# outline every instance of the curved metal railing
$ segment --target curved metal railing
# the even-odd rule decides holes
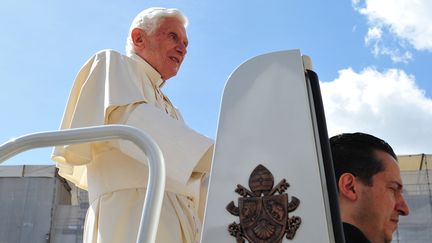
[[[105,125],[103,126],[98,126],[37,133],[27,135],[13,139],[1,145],[0,146],[0,163],[10,158],[19,153],[35,148],[47,147],[59,145],[66,145],[89,142],[116,139],[123,139],[131,141],[144,151],[148,158],[148,163],[149,171],[147,187],[139,230],[137,239],[137,243],[151,243],[155,242],[157,230],[165,186],[165,166],[163,156],[161,150],[152,138],[136,128],[130,126],[120,125]]]

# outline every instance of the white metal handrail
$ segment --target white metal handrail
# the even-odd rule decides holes
[[[0,146],[0,164],[4,161],[19,153],[35,148],[47,147],[59,145],[67,145],[81,143],[115,139],[123,139],[131,141],[144,151],[148,158],[148,163],[149,171],[147,187],[138,235],[137,239],[137,243],[151,243],[155,242],[165,186],[165,165],[163,156],[161,150],[152,138],[140,130],[131,126],[121,125],[106,125],[90,127],[70,129],[37,133],[27,135],[13,139],[1,145]]]

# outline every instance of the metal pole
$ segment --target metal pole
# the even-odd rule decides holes
[[[136,144],[139,148],[143,150],[149,159],[148,163],[149,171],[147,187],[139,230],[137,239],[137,243],[151,243],[155,242],[161,208],[165,186],[165,166],[162,152],[153,139],[140,130],[131,126],[121,125],[105,125],[91,127],[70,129],[37,133],[27,135],[13,139],[5,143],[0,146],[0,164],[4,161],[19,153],[35,148],[47,147],[61,145],[65,145],[105,140],[120,139],[128,140]]]

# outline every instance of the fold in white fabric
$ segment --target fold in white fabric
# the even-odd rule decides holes
[[[105,50],[98,53],[88,60],[78,74],[73,86],[60,128],[63,129],[107,124],[112,123],[126,124],[137,127],[152,136],[161,148],[165,158],[167,171],[167,178],[176,184],[186,185],[195,167],[204,153],[212,146],[212,140],[195,132],[189,128],[181,121],[181,117],[166,97],[160,91],[160,87],[164,83],[159,74],[151,66],[138,56],[127,57],[111,50]],[[54,149],[52,157],[57,163],[59,174],[85,190],[88,186],[86,174],[86,165],[95,158],[94,143],[65,146],[59,146]],[[142,163],[146,163],[146,157],[135,145],[126,141],[116,142],[110,144],[115,147],[119,146],[122,152]],[[111,112],[120,107],[130,107],[122,112],[122,119],[126,122],[116,121],[109,121]]]
[[[198,242],[206,194],[213,144],[212,140],[190,129],[182,120],[180,115],[160,89],[164,82],[157,71],[142,59],[135,55],[128,57],[111,50],[105,50],[96,54],[83,66],[75,80],[64,114],[60,129],[64,129],[109,124],[124,124],[136,127],[151,136],[161,148],[165,160],[167,172],[166,189],[156,242],[173,243]],[[135,242],[147,183],[147,157],[134,143],[122,140],[116,140],[75,145],[54,147],[52,157],[59,169],[59,174],[79,187],[89,191],[90,208],[87,213],[84,231],[84,242],[88,243]]]

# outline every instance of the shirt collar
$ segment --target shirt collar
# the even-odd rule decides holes
[[[344,232],[345,240],[347,243],[371,243],[366,237],[361,230],[356,227],[355,226],[345,222],[343,222],[343,228]]]
[[[134,53],[130,55],[130,58],[134,60],[139,63],[140,67],[144,68],[143,69],[146,73],[152,83],[157,87],[162,88],[162,87],[165,83],[165,79],[164,81],[158,71],[151,66],[146,60],[137,55],[137,54]]]

